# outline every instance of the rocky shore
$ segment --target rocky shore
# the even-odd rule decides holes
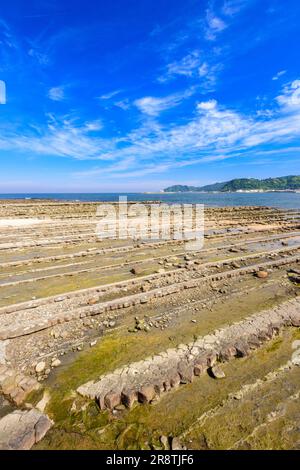
[[[265,425],[258,431],[272,436],[272,448],[284,446],[283,435],[288,424],[293,429],[299,425],[297,401],[289,397],[296,395],[300,382],[294,379],[300,360],[291,345],[298,341],[300,321],[299,294],[300,272],[300,212],[267,208],[247,207],[209,208],[205,210],[205,244],[199,251],[187,252],[182,240],[138,240],[111,238],[101,240],[97,236],[97,204],[50,201],[2,201],[0,212],[0,394],[10,405],[0,405],[0,448],[25,448],[165,448],[172,445],[195,448],[217,448],[210,428],[196,420],[205,413],[202,401],[196,399],[193,413],[184,405],[205,389],[209,395],[208,405],[214,410],[224,399],[230,409],[229,396],[248,384],[247,360],[258,378],[288,364],[283,374],[290,385],[290,395],[280,397],[285,411],[280,418],[280,429],[271,429],[267,416],[279,403],[263,399],[268,413],[260,418]],[[243,444],[234,441],[233,430],[227,429],[222,448],[246,445],[246,440],[255,449],[259,442],[249,437],[258,424],[251,417],[251,405],[248,409],[249,421]],[[239,381],[227,381],[234,368],[239,368]],[[289,441],[290,446],[298,446],[296,436]],[[145,214],[139,223],[149,223]],[[175,418],[168,417],[171,409]]]

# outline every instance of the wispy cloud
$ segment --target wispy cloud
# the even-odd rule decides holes
[[[283,90],[283,93],[277,97],[277,99],[278,103],[286,109],[288,110],[297,111],[300,109],[300,80],[294,80],[294,81],[286,85]]]
[[[225,21],[215,14],[215,13],[212,9],[208,9],[206,15],[206,24],[207,22],[205,34],[206,39],[211,40],[211,41],[215,40],[218,34],[219,33],[223,31],[228,27],[227,23],[225,23]]]
[[[222,9],[223,14],[227,16],[231,16],[231,17],[237,14],[242,10],[248,6],[249,6],[249,4],[253,3],[253,0],[225,0]]]
[[[166,72],[158,78],[158,81],[163,82],[167,81],[177,75],[183,75],[181,76],[191,77],[200,66],[201,64],[200,51],[194,50],[179,60],[169,63],[166,67]]]
[[[122,90],[114,90],[110,92],[109,92],[98,97],[98,99],[103,100],[108,100],[117,95],[121,93]]]
[[[287,71],[285,70],[281,70],[283,71],[280,71],[274,76],[272,78],[273,81],[276,81],[281,77],[287,73]]]
[[[63,101],[65,98],[65,91],[64,86],[57,86],[49,89],[48,94],[48,96],[51,100],[56,101]]]
[[[103,124],[101,120],[96,120],[94,121],[90,121],[85,123],[84,127],[86,131],[91,132],[98,131],[102,129],[103,128]]]
[[[134,104],[141,112],[150,116],[158,116],[161,112],[172,108],[177,106],[185,99],[190,97],[194,92],[194,88],[187,89],[183,92],[174,94],[161,98],[153,97],[149,96],[138,99],[134,101]]]
[[[6,104],[6,85],[4,81],[0,80],[0,104]]]
[[[206,57],[206,53],[202,53],[198,50],[194,50],[187,55],[180,59],[171,63],[167,64],[165,72],[158,77],[158,82],[163,83],[168,82],[176,77],[181,76],[185,77],[188,79],[193,79],[194,83],[199,83],[203,89],[212,91],[216,84],[219,74],[223,68],[222,64],[214,60],[213,63],[211,58]]]
[[[49,56],[46,54],[38,51],[38,50],[32,48],[28,50],[28,55],[33,58],[37,61],[39,65],[46,66],[48,66],[51,62]]]
[[[114,106],[118,107],[125,111],[127,111],[130,107],[130,103],[129,99],[125,99],[121,100],[114,102]]]

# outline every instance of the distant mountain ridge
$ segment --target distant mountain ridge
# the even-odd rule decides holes
[[[225,192],[248,191],[260,191],[293,190],[300,190],[300,176],[291,175],[293,176],[286,176],[275,178],[269,178],[260,180],[253,178],[248,178],[234,179],[226,182],[222,182],[200,187],[184,185],[175,185],[164,189],[164,192],[210,192],[214,191]]]

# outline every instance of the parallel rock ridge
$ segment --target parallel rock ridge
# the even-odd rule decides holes
[[[0,393],[8,397],[11,401],[17,405],[20,405],[33,390],[37,390],[41,385],[32,377],[26,376],[20,372],[0,364]]]
[[[87,306],[74,309],[66,312],[56,309],[45,311],[42,319],[39,310],[35,311],[36,315],[35,319],[30,318],[27,311],[16,313],[13,322],[10,317],[0,318],[0,341],[23,336],[46,329],[58,324],[103,313],[130,307],[136,305],[146,303],[152,299],[171,295],[185,289],[191,289],[197,287],[199,283],[199,278],[190,280],[176,282],[163,288],[159,288],[153,289],[145,293],[135,294],[104,302],[99,303],[93,307]],[[300,253],[292,256],[287,256],[278,260],[265,262],[211,275],[205,276],[205,281],[218,281],[256,272],[260,267],[269,268],[277,267],[300,261]],[[165,275],[171,278],[173,273],[170,272]],[[25,312],[22,318],[18,316]],[[146,277],[149,278],[154,277],[154,275]],[[203,282],[203,277],[200,281]]]
[[[199,338],[188,344],[183,344],[156,355],[120,368],[111,373],[104,375],[97,381],[91,381],[81,386],[76,390],[79,394],[97,400],[101,409],[113,408],[121,403],[130,408],[135,401],[142,403],[151,402],[155,397],[181,384],[191,382],[193,378],[214,365],[218,361],[227,361],[231,358],[247,356],[252,349],[256,349],[265,341],[270,339],[282,328],[288,326],[300,327],[300,299],[296,298],[283,303],[279,307],[263,311],[258,314],[253,315],[242,321],[223,328],[203,337]]]

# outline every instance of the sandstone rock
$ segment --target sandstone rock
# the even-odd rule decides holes
[[[94,305],[98,303],[99,302],[99,298],[98,297],[94,297],[89,299],[88,298],[87,304],[90,305]]]
[[[173,388],[177,388],[180,384],[180,378],[179,374],[174,374],[170,379],[170,386]]]
[[[38,363],[37,364],[35,368],[35,371],[39,374],[43,372],[44,371],[46,367],[46,363],[43,361],[42,361]]]
[[[145,385],[147,386],[143,386],[138,392],[138,401],[141,403],[146,403],[150,402],[154,398],[156,394],[155,391],[154,386],[150,385]]]
[[[180,442],[179,438],[175,437],[173,438],[172,439],[171,446],[171,450],[182,450],[183,448],[183,447]]]
[[[237,341],[234,345],[235,348],[237,353],[237,357],[244,357],[249,355],[250,354],[250,350],[249,347],[244,341],[240,340],[241,341]]]
[[[257,336],[253,334],[254,335],[250,335],[247,340],[248,345],[254,349],[258,348],[261,344],[261,342]]]
[[[136,400],[137,402],[137,396],[135,391],[126,389],[122,391],[121,396],[121,400],[124,405],[128,408],[131,408]]]
[[[207,357],[207,364],[210,368],[211,367],[215,364],[216,364],[217,360],[217,353],[212,351],[212,352],[209,353]]]
[[[189,364],[184,361],[181,361],[178,365],[178,371],[180,378],[180,382],[183,384],[190,383],[193,381],[194,375],[194,369],[192,365],[193,364]]]
[[[210,371],[214,378],[219,379],[225,378],[225,374],[224,371],[218,366],[216,365],[210,369]]]
[[[0,420],[0,450],[28,450],[36,443],[42,439],[53,424],[49,418],[35,409],[32,409],[28,411],[23,411],[17,410],[7,415]]]
[[[220,351],[218,355],[220,361],[225,362],[229,361],[229,360],[237,354],[236,348],[233,346],[224,346]]]
[[[291,313],[290,315],[290,319],[293,326],[296,327],[300,327],[300,315],[295,313]]]
[[[51,364],[52,367],[57,367],[61,365],[61,361],[58,359],[56,359],[52,361]]]
[[[133,266],[135,267],[131,268],[130,272],[135,275],[138,275],[142,273],[142,271],[140,267],[138,266]]]
[[[160,437],[160,441],[164,449],[165,450],[169,450],[169,441],[167,436],[163,435],[161,436]]]
[[[300,366],[300,351],[296,351],[293,355],[291,361],[293,365]]]
[[[119,393],[111,392],[105,395],[104,402],[107,408],[111,410],[121,403],[121,397]]]
[[[257,277],[261,279],[264,279],[268,277],[268,272],[266,271],[257,271],[256,274]]]
[[[195,376],[199,376],[205,371],[207,367],[206,364],[202,363],[201,363],[194,365],[194,374]]]

